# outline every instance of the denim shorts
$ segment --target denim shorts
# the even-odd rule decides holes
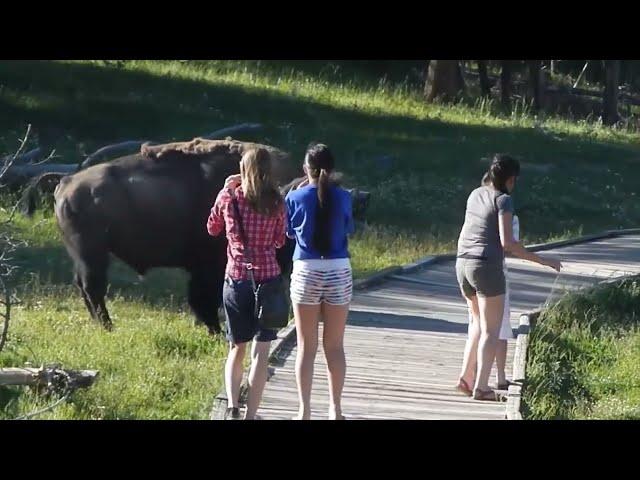
[[[223,303],[226,319],[226,337],[228,341],[234,344],[246,343],[253,339],[259,342],[269,342],[277,339],[277,330],[261,328],[255,315],[255,300],[251,280],[236,280],[226,277],[224,282],[223,293]]]

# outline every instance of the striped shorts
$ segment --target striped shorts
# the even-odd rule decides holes
[[[349,258],[331,259],[298,260],[294,261],[290,285],[291,303],[307,305],[318,305],[324,302],[331,305],[343,305],[351,303],[353,286],[351,264]]]

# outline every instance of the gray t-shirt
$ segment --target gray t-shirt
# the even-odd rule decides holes
[[[513,201],[511,196],[498,191],[490,187],[483,186],[474,190],[470,195],[467,201],[465,220],[458,242],[458,250],[457,255],[460,257],[479,258],[502,263],[504,254],[499,234],[498,215],[505,212],[514,213]]]

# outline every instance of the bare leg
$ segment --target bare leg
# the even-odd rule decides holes
[[[475,296],[470,298],[465,298],[467,302],[469,310],[472,314],[472,318],[470,323],[468,336],[465,347],[461,372],[459,378],[463,380],[472,388],[476,377],[476,373],[478,345],[480,337],[480,326],[478,298],[479,297]]]
[[[327,366],[330,400],[328,416],[330,420],[343,419],[341,404],[341,399],[346,372],[346,362],[344,348],[344,335],[349,309],[349,304],[341,305],[331,305],[323,302],[322,307],[322,313],[324,321],[323,338],[323,345]]]
[[[230,344],[230,348],[225,367],[225,385],[228,402],[228,408],[239,408],[239,399],[243,370],[243,365],[242,365],[246,350],[246,343],[236,344]]]
[[[296,377],[298,387],[299,401],[299,413],[297,418],[301,420],[309,420],[311,415],[311,409],[310,402],[314,368],[314,363],[318,345],[318,326],[320,309],[320,305],[310,305],[294,304],[293,307],[294,312],[297,336]]]
[[[268,374],[268,361],[270,346],[271,342],[258,342],[254,341],[253,344],[251,354],[252,361],[248,379],[249,386],[247,402],[244,420],[250,420],[254,419],[262,397]]]
[[[502,319],[504,308],[504,295],[492,297],[478,297],[478,302],[480,314],[480,340],[478,346],[478,373],[476,378],[475,387],[476,390],[486,391],[490,390],[488,384],[489,375],[495,358],[498,340],[499,330]]]

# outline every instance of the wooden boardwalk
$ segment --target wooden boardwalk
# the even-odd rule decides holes
[[[355,293],[345,337],[347,372],[343,398],[343,409],[347,419],[505,419],[505,403],[476,401],[459,394],[453,389],[460,367],[467,329],[467,311],[456,284],[453,259],[436,263],[411,273],[392,275],[379,284]],[[518,315],[542,306],[549,297],[555,298],[567,291],[591,285],[606,279],[640,273],[640,235],[626,235],[556,248],[543,253],[561,258],[566,266],[560,277],[550,270],[516,259],[508,259],[512,295],[512,327],[517,328]],[[297,393],[294,373],[295,353],[295,336],[282,346],[281,361],[275,368],[266,388],[259,414],[263,419],[291,419],[297,412]],[[317,357],[312,397],[312,419],[327,419],[328,390],[324,355],[320,344]],[[509,371],[515,341],[509,343]]]

